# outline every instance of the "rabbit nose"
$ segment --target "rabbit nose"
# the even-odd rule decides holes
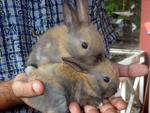
[[[96,57],[96,60],[99,61],[100,60],[101,62],[104,57],[104,54],[103,53],[99,53]]]
[[[95,65],[99,62],[97,61],[102,61],[104,57],[103,58],[104,55],[100,53],[100,54],[86,57],[84,57],[81,59],[80,60],[86,64],[89,65]]]
[[[117,92],[118,87],[114,87],[110,89],[108,89],[106,90],[103,96],[104,99],[110,98],[112,96]]]

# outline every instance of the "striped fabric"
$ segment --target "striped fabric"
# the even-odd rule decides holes
[[[28,56],[31,51],[32,47],[37,41],[37,37],[34,37],[33,33],[37,33],[35,34],[40,35],[43,33],[49,28],[63,23],[63,0],[0,0],[0,81],[9,80],[13,78],[19,73],[24,72],[24,68],[26,67],[26,61]],[[104,8],[103,0],[89,0],[89,5],[91,21],[97,28],[102,35],[104,40],[107,52],[108,52],[109,44],[113,42],[117,39],[117,35],[115,34],[107,16],[106,16]],[[19,106],[16,108],[12,109],[8,111],[5,112],[9,113],[36,113],[36,111],[26,106]],[[72,0],[69,1],[75,6],[75,2]]]

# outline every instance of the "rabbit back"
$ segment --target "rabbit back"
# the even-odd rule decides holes
[[[60,26],[57,26],[53,28],[50,28],[47,32],[43,34],[36,44],[34,46],[31,53],[30,53],[27,63],[28,66],[32,65],[36,65],[37,67],[43,64],[57,62],[61,62],[61,57],[59,56],[69,56],[68,53],[64,47],[64,43],[65,44],[63,40],[64,38],[64,36],[67,31],[67,27],[64,25]]]

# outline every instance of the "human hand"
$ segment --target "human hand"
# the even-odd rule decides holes
[[[41,95],[44,91],[44,85],[38,80],[36,80],[28,82],[27,76],[24,74],[19,74],[19,76],[18,74],[12,82],[12,90],[14,94],[19,100],[23,100],[24,102],[24,99],[28,97]]]
[[[84,109],[85,113],[118,113],[116,112],[124,109],[127,107],[127,103],[120,97],[112,97],[112,98],[108,100],[104,100],[103,103],[104,105],[102,106],[98,109],[92,106],[87,105],[87,106],[84,107]],[[128,76],[132,77],[143,76],[147,74],[148,72],[148,67],[146,65],[142,64],[138,64],[126,65],[128,66],[118,64],[114,64],[114,69],[116,69],[116,70],[119,74],[121,76],[126,77],[130,77]],[[71,112],[72,113],[80,113],[81,111],[79,106],[76,102],[72,102],[69,107],[69,108]]]
[[[108,100],[104,100],[103,103],[104,105],[102,106],[98,109],[92,106],[88,105],[87,104],[84,108],[84,112],[87,113],[118,113],[116,112],[124,109],[127,107],[126,101],[125,103],[124,100],[120,97],[114,97]],[[79,106],[76,102],[72,102],[69,107],[71,113],[81,113],[80,107]]]
[[[149,71],[147,66],[143,64],[137,64],[125,65],[117,64],[113,64],[115,70],[119,73],[120,77],[136,77],[143,76],[148,74],[148,70]]]
[[[120,97],[114,97],[108,100],[104,100],[103,103],[104,105],[102,106],[98,109],[92,106],[88,105],[87,104],[84,108],[84,112],[87,113],[118,113],[116,112],[124,109],[127,107],[126,101],[125,103],[124,100]],[[80,107],[79,106],[76,102],[72,102],[69,107],[71,113],[81,113]]]

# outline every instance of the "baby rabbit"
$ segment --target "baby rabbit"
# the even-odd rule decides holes
[[[41,36],[37,43],[34,47],[28,59],[27,65],[30,66],[38,67],[40,65],[48,63],[53,63],[62,62],[62,58],[66,58],[73,59],[81,60],[82,58],[82,62],[88,65],[92,65],[96,63],[99,58],[100,53],[104,52],[103,42],[96,28],[91,24],[90,24],[88,16],[88,8],[87,1],[85,0],[76,0],[77,4],[77,11],[70,5],[66,2],[64,4],[64,20],[65,24],[51,28]]]
[[[82,108],[85,105],[92,105],[96,107],[98,107],[102,100],[102,99],[107,98],[113,95],[117,90],[119,82],[117,73],[113,69],[112,65],[109,60],[105,59],[102,60],[104,61],[100,61],[94,66],[84,66],[79,64],[81,63],[77,62],[73,62],[67,59],[63,59],[64,63],[57,63],[41,65],[40,67],[34,70],[28,74],[29,79],[32,80],[38,79],[42,81],[45,86],[45,91],[43,95],[29,98],[25,99],[25,103],[34,108],[42,112],[43,113],[69,113],[68,109],[68,105],[71,101],[75,101],[79,103]],[[81,71],[75,71],[77,70],[75,69],[79,70]]]

